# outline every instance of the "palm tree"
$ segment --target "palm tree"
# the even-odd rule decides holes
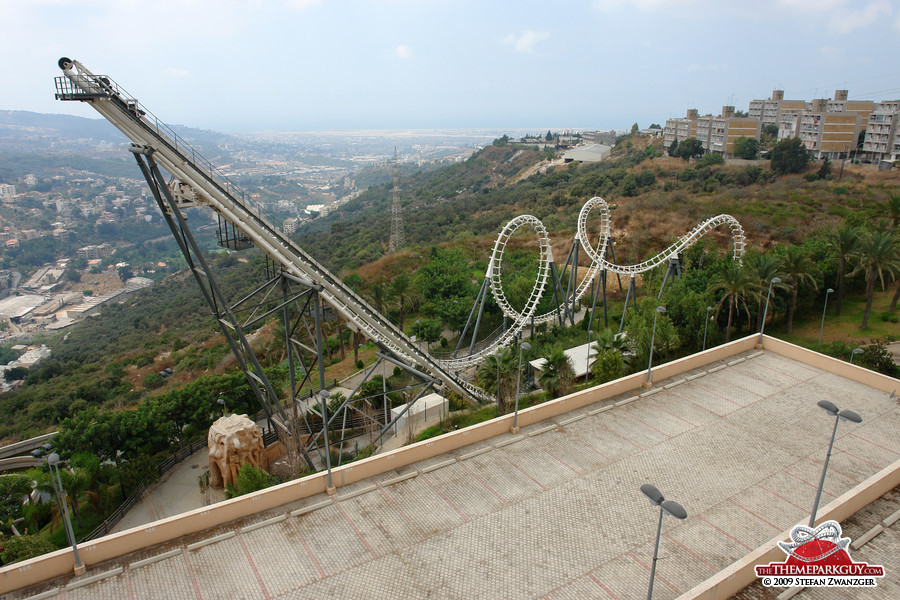
[[[866,271],[866,305],[861,328],[867,328],[873,299],[876,279],[880,279],[883,289],[885,274],[894,277],[900,275],[900,250],[895,236],[886,231],[868,232],[862,236],[859,248],[855,255],[857,266],[854,272]]]
[[[404,314],[404,310],[406,305],[406,301],[410,295],[414,294],[414,283],[406,273],[400,273],[394,280],[391,286],[391,290],[395,297],[399,308],[399,328],[403,330]]]
[[[727,303],[728,307],[728,318],[726,330],[726,343],[730,341],[733,318],[735,311],[739,312],[742,305],[750,326],[750,314],[747,304],[747,300],[756,298],[759,293],[759,287],[749,269],[744,267],[736,261],[730,261],[725,264],[724,269],[718,274],[706,291],[721,296],[717,304],[716,315],[717,320],[722,307]]]
[[[379,313],[385,314],[389,303],[389,289],[387,284],[382,282],[374,283],[370,286],[366,295],[366,298]]]
[[[819,273],[808,251],[801,246],[789,246],[785,254],[781,256],[781,264],[791,290],[791,294],[785,319],[787,333],[792,333],[793,319],[796,309],[800,286],[807,283],[817,290],[815,275]]]
[[[562,349],[555,349],[550,355],[545,358],[546,361],[542,368],[539,380],[540,386],[554,397],[564,396],[568,392],[572,385],[575,379],[574,368]]]
[[[888,210],[891,219],[892,227],[895,228],[900,224],[900,194],[892,194],[888,202]]]
[[[499,414],[504,414],[510,400],[514,395],[515,391],[518,363],[518,358],[512,349],[506,348],[495,354],[487,357],[477,368],[475,382],[487,392],[497,397]]]
[[[766,289],[772,279],[776,277],[783,278],[780,263],[777,258],[773,254],[765,253],[757,255],[754,266],[757,279],[757,284],[760,290]],[[758,296],[757,330],[761,329],[764,309],[765,296],[761,292]],[[773,288],[779,288],[784,289],[783,284],[774,284]]]
[[[827,243],[838,260],[838,270],[835,283],[836,294],[834,307],[836,315],[840,315],[844,290],[845,280],[848,269],[848,263],[852,261],[854,253],[858,250],[860,239],[860,233],[858,229],[847,224],[843,225],[830,235]]]

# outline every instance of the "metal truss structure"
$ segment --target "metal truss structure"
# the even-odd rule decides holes
[[[703,222],[664,251],[638,265],[617,265],[611,251],[609,207],[603,199],[594,197],[581,208],[574,243],[560,277],[554,263],[547,230],[538,218],[528,215],[517,216],[504,227],[494,245],[486,276],[465,331],[476,322],[468,352],[439,357],[424,350],[273,225],[260,205],[109,77],[92,73],[78,61],[62,58],[58,63],[64,74],[56,78],[56,99],[87,102],[132,141],[131,150],[222,331],[258,399],[280,431],[303,447],[298,449],[310,465],[313,450],[322,455],[319,439],[330,449],[329,430],[340,422],[343,448],[348,423],[357,429],[368,429],[376,441],[391,428],[391,416],[384,402],[384,415],[373,415],[368,399],[358,399],[359,388],[335,410],[327,410],[323,393],[318,404],[301,397],[300,389],[310,389],[312,373],[318,372],[318,381],[324,381],[323,328],[330,318],[342,318],[348,328],[373,341],[379,348],[377,364],[366,370],[366,377],[390,362],[413,376],[416,384],[400,391],[409,399],[406,410],[429,390],[443,384],[473,403],[494,399],[461,374],[501,348],[513,344],[526,326],[553,320],[573,322],[577,305],[590,290],[595,307],[600,283],[605,293],[607,272],[630,275],[632,290],[634,276],[677,258],[678,254],[716,227],[727,225],[731,228],[735,260],[740,260],[745,249],[742,226],[730,215],[719,215]],[[219,244],[234,251],[255,246],[267,256],[267,280],[250,296],[234,301],[225,297],[188,226],[183,211],[194,207],[211,209],[217,215]],[[524,227],[537,235],[540,251],[537,281],[521,311],[511,305],[504,294],[501,281],[503,256],[511,237]],[[267,377],[246,336],[275,313],[281,313],[290,372],[289,414]],[[506,325],[475,345],[475,341],[488,291],[502,311]],[[588,216],[595,210],[599,211],[600,226],[597,243],[589,243]],[[543,315],[536,312],[549,282],[554,296],[554,308]],[[587,268],[577,266],[581,250],[592,262]],[[167,182],[163,170],[171,176]]]

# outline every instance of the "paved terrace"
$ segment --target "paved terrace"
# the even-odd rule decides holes
[[[653,393],[618,406],[612,404],[634,397],[631,392],[522,429],[520,436],[506,434],[338,489],[337,496],[316,495],[212,530],[89,567],[87,579],[59,578],[7,596],[16,599],[40,593],[41,598],[293,598],[645,598],[658,516],[638,488],[649,481],[688,510],[688,520],[665,519],[654,596],[663,600],[677,597],[804,518],[811,509],[833,422],[814,404],[823,397],[861,413],[862,425],[841,424],[825,487],[822,506],[899,458],[900,407],[886,393],[769,351],[750,351],[656,384]],[[900,557],[884,557],[888,572],[900,571]],[[90,575],[108,575],[91,583]]]

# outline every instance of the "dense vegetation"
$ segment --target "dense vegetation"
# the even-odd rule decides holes
[[[778,332],[790,333],[795,324],[817,319],[829,287],[835,288],[834,310],[865,303],[855,335],[836,341],[827,339],[822,350],[846,358],[857,342],[872,337],[882,324],[896,322],[896,294],[889,309],[873,313],[873,298],[879,288],[900,278],[897,226],[900,197],[895,176],[848,171],[841,179],[819,166],[804,175],[780,175],[763,163],[732,166],[710,158],[663,158],[659,148],[634,135],[622,141],[617,158],[599,164],[549,163],[552,152],[500,141],[455,166],[405,178],[401,189],[408,249],[386,257],[390,220],[390,184],[375,187],[327,218],[313,221],[299,233],[300,243],[403,329],[433,345],[452,346],[463,329],[487,266],[486,252],[503,223],[518,213],[530,213],[542,219],[552,233],[557,264],[568,252],[578,212],[586,199],[598,194],[612,204],[614,248],[619,263],[636,263],[661,250],[704,218],[721,213],[733,214],[743,223],[751,250],[738,265],[727,250],[727,231],[708,237],[685,253],[683,275],[667,283],[658,302],[663,272],[652,272],[642,279],[638,306],[623,311],[623,291],[609,278],[610,302],[572,328],[537,328],[527,358],[546,357],[551,363],[539,383],[546,392],[533,395],[525,404],[568,392],[578,384],[560,357],[562,349],[587,342],[588,321],[602,352],[591,373],[593,383],[645,368],[654,336],[654,364],[713,345],[759,328],[767,286],[778,276],[768,312]],[[255,409],[245,381],[235,369],[191,275],[179,273],[121,305],[113,306],[59,338],[48,339],[55,356],[30,372],[22,389],[0,397],[0,437],[20,437],[62,425],[57,442],[72,468],[89,481],[71,495],[98,519],[110,507],[101,498],[123,495],[152,470],[153,460],[204,431],[217,413],[220,393],[235,413]],[[536,246],[527,234],[513,237],[504,256],[504,289],[514,307],[523,307],[536,273]],[[493,357],[478,370],[475,381],[500,398],[500,406],[481,411],[484,416],[508,410],[516,388],[518,351],[514,347]],[[255,250],[240,259],[226,253],[213,257],[229,297],[238,297],[260,283],[264,262]],[[272,323],[257,330],[257,348],[277,387],[282,388],[284,348],[271,340]],[[337,321],[327,333],[328,364],[359,360],[344,350],[362,343]],[[868,345],[858,360],[868,367],[892,373],[893,363],[886,361],[883,340]],[[480,335],[502,326],[502,314],[488,297]],[[48,527],[53,518],[35,507],[27,528],[32,534]],[[175,370],[170,389],[155,372],[168,366]],[[259,473],[247,472],[247,489],[266,483]],[[382,382],[376,381],[365,390],[377,399]],[[624,318],[627,340],[614,335]],[[455,417],[455,424],[480,416]],[[540,310],[551,307],[548,293]]]

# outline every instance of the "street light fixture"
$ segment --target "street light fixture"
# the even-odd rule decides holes
[[[659,545],[661,534],[661,527],[663,518],[663,514],[667,514],[682,521],[687,518],[686,510],[678,503],[670,500],[666,500],[660,491],[653,484],[645,484],[640,487],[641,492],[645,495],[653,506],[659,506],[660,508],[658,527],[653,558],[647,599],[651,600],[652,596]]]
[[[648,364],[648,374],[646,384],[648,387],[652,381],[652,364],[653,352],[655,341],[655,331],[657,322],[657,318],[660,313],[667,313],[665,306],[658,306],[654,315],[654,320],[651,338],[650,350]]]
[[[59,455],[54,452],[47,457],[47,462],[50,467],[50,471],[51,479],[64,520],[64,526],[68,540],[72,547],[75,561],[74,571],[76,576],[84,574],[86,568],[80,558],[65,498],[65,493],[59,472],[58,464],[60,460]]]
[[[850,421],[857,424],[862,422],[862,418],[855,412],[850,410],[839,410],[835,404],[827,400],[821,400],[816,404],[832,416],[836,418],[833,431],[816,496],[809,523],[809,527],[813,527],[815,522],[817,510],[823,489],[825,478],[836,435],[838,423],[842,420]]]
[[[323,431],[325,447],[325,459],[327,474],[327,484],[326,491],[328,495],[333,495],[336,491],[333,484],[331,468],[330,451],[328,432],[327,401],[331,396],[327,389],[322,388],[319,392]],[[388,400],[385,397],[385,402]]]
[[[849,361],[852,365],[854,356],[864,353],[862,348],[854,348],[851,352],[850,360]]]
[[[531,345],[527,342],[525,342],[520,345],[519,350],[520,348],[517,375],[517,382],[515,399],[514,420],[511,433],[515,434],[519,432],[519,429],[517,425],[518,407],[519,403],[519,396],[521,375],[522,359],[523,351],[531,351]]]
[[[827,307],[828,298],[829,294],[833,293],[835,291],[831,288],[826,289],[826,294],[824,303],[819,335],[817,347],[821,346],[824,323]]]
[[[587,356],[586,363],[585,384],[587,384],[590,372],[590,358],[592,342],[592,330],[588,329],[588,333]]]
[[[709,312],[714,308],[711,306],[707,306],[705,314],[705,321],[703,341],[703,345],[702,350],[705,351],[705,349],[707,338],[707,333],[709,318]]]
[[[223,397],[221,391],[220,393],[216,401],[216,402],[222,406],[223,413],[223,417],[227,417],[227,411],[225,399]]]
[[[774,284],[781,283],[781,279],[777,277],[773,277],[770,281],[767,294],[765,307],[761,323],[759,336],[758,343],[760,346],[762,343],[763,335],[771,291]]]

